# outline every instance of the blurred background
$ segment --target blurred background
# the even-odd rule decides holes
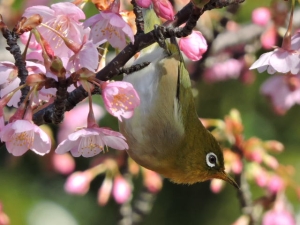
[[[99,224],[106,225],[117,224],[120,218],[120,206],[111,196],[105,206],[100,206],[97,201],[98,191],[106,175],[101,174],[92,180],[89,191],[83,195],[73,195],[66,193],[64,186],[68,175],[57,172],[53,163],[53,152],[41,157],[29,151],[23,157],[15,157],[9,154],[3,145],[0,150],[0,201],[3,211],[9,216],[11,225],[95,225]],[[285,148],[283,153],[276,155],[280,163],[294,166],[296,173],[293,179],[300,184],[300,105],[295,105],[284,113],[275,112],[270,100],[261,94],[260,90],[263,82],[271,76],[266,73],[258,74],[254,71],[244,79],[240,74],[246,72],[240,70],[238,75],[221,80],[205,79],[204,74],[210,59],[214,63],[219,62],[219,58],[215,57],[210,58],[213,54],[204,57],[206,63],[187,63],[189,69],[194,80],[194,89],[199,117],[204,118],[224,119],[231,109],[235,108],[240,112],[244,128],[245,139],[256,136],[264,140],[277,140],[284,144]],[[161,190],[151,195],[152,209],[141,224],[148,225],[160,225],[231,224],[242,214],[236,191],[233,187],[226,185],[223,191],[217,194],[212,193],[209,182],[200,183],[193,185],[176,185],[165,179]],[[205,13],[205,17],[210,17],[223,28],[217,29],[219,33],[232,29],[238,32],[240,27],[251,24],[251,14],[256,7],[269,7],[275,1],[267,0],[248,0],[234,9],[218,9]],[[26,5],[33,5],[44,4],[50,6],[54,1],[40,1],[2,0],[0,6],[0,11],[6,24],[12,27],[20,17]],[[256,52],[259,34],[247,43],[243,43],[232,49],[226,49],[226,54],[239,59],[241,53],[250,48],[257,56],[268,50],[262,49]],[[99,108],[99,124],[117,130],[117,119],[104,112],[103,104],[100,97],[95,97],[95,102],[99,104],[103,109]],[[132,176],[133,200],[139,197],[139,193],[143,188],[143,179],[141,174]],[[300,204],[295,191],[287,189],[287,196],[293,207],[293,212],[300,217]],[[75,171],[83,171],[89,168],[93,163],[91,158],[75,158]],[[12,60],[5,48],[5,41],[2,37],[0,41],[1,48],[0,59],[8,61]],[[253,199],[260,196],[263,192],[254,183],[250,183]],[[56,138],[60,127],[50,125],[44,128]],[[200,30],[207,22],[207,18],[201,19]],[[281,40],[279,34],[276,44],[280,46]],[[213,35],[203,28],[203,34]],[[227,19],[226,26],[222,25],[223,19]],[[213,44],[213,39],[208,39],[209,44]],[[185,2],[175,2],[179,5]],[[251,36],[251,29],[247,35]],[[104,157],[101,153],[99,158]]]

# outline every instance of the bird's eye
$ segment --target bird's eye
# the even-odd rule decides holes
[[[215,167],[218,162],[218,159],[216,155],[212,152],[211,152],[207,154],[206,157],[206,162],[209,167]]]

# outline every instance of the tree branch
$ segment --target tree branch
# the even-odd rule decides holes
[[[205,5],[203,9],[199,9],[191,2],[179,11],[175,16],[175,21],[168,21],[162,25],[166,28],[164,34],[163,32],[165,38],[169,38],[173,35],[180,37],[184,35],[188,35],[196,24],[195,18],[198,16],[197,20],[206,10],[210,10],[214,8],[218,8],[225,7],[231,4],[237,4],[242,2],[245,0],[212,0],[207,4]],[[115,76],[119,74],[119,70],[138,52],[156,42],[155,30],[154,30],[146,34],[141,33],[136,35],[134,44],[131,43],[124,48],[117,56],[100,71],[97,74],[97,78],[104,81],[110,79]],[[71,110],[79,102],[86,98],[88,94],[80,87],[70,93],[66,101],[66,111]],[[51,115],[53,112],[53,103],[46,108],[34,114],[33,121],[38,125],[47,123],[51,123]],[[182,28],[178,27],[184,23],[187,25]]]
[[[14,57],[15,61],[15,65],[18,69],[18,76],[21,80],[20,85],[21,85],[25,84],[27,76],[28,76],[28,72],[26,68],[26,63],[23,58],[21,52],[20,48],[17,42],[18,38],[19,40],[19,35],[14,32],[14,30],[12,31],[8,30],[7,26],[5,24],[1,15],[0,16],[0,25],[1,31],[3,35],[6,40],[9,47],[5,47]],[[27,95],[30,89],[28,85],[22,89],[21,90],[21,94],[20,103],[23,102]]]

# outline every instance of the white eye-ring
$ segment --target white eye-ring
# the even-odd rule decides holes
[[[207,154],[206,157],[206,162],[209,167],[215,167],[218,163],[218,159],[216,155],[217,154],[215,154],[212,152],[211,152]]]

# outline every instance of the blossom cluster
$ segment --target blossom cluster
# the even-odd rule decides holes
[[[25,83],[20,76],[19,69],[11,62],[6,61],[0,62],[1,105],[0,112],[0,138],[6,145],[8,151],[15,156],[23,155],[29,149],[42,156],[51,150],[51,141],[49,136],[38,126],[33,123],[32,118],[33,113],[39,111],[43,106],[55,102],[60,95],[66,95],[65,88],[69,93],[81,85],[90,96],[95,87],[100,87],[106,111],[120,120],[130,118],[141,101],[132,84],[122,81],[101,81],[96,78],[96,72],[102,69],[105,65],[105,56],[109,45],[119,51],[125,48],[128,43],[134,43],[134,34],[135,28],[130,22],[129,13],[120,10],[120,0],[115,0],[110,4],[96,3],[99,13],[87,19],[82,9],[84,2],[78,1],[74,4],[69,2],[54,3],[50,7],[41,5],[28,7],[24,12],[16,30],[22,41],[26,46],[24,51],[25,69],[28,73]],[[94,116],[93,108],[90,102],[86,128],[82,128],[68,135],[57,147],[55,152],[61,154],[70,151],[74,157],[82,156],[91,157],[105,150],[105,145],[120,150],[128,149],[125,138],[121,133],[97,126]],[[184,53],[193,60],[197,60],[201,58],[207,47],[205,40],[200,32],[194,32],[191,36],[180,40],[180,45],[184,49]],[[169,20],[173,20],[174,15],[172,5],[167,1],[152,1],[158,16],[165,15],[164,10],[168,10],[173,13]],[[5,106],[18,108],[10,118],[5,118],[4,111]],[[97,46],[103,46],[105,51],[99,51]],[[89,102],[93,101],[89,96]],[[5,119],[9,119],[6,125]],[[27,88],[27,92],[22,90]]]
[[[134,42],[134,35],[136,28],[132,21],[133,12],[121,9],[119,0],[107,2],[94,2],[99,13],[87,19],[84,10],[85,1],[63,2],[53,4],[49,7],[40,5],[26,8],[15,30],[25,48],[22,56],[25,63],[25,83],[21,69],[12,62],[0,60],[0,140],[5,143],[8,152],[15,156],[21,156],[29,150],[41,156],[49,153],[54,149],[55,154],[50,154],[53,170],[68,177],[65,184],[65,191],[71,194],[82,195],[86,194],[94,178],[99,175],[104,178],[98,192],[98,203],[102,206],[106,204],[112,195],[118,204],[123,204],[131,199],[133,188],[129,176],[119,170],[122,162],[127,161],[127,154],[120,152],[114,156],[108,155],[97,157],[99,153],[108,151],[108,147],[120,150],[125,150],[129,148],[123,135],[119,132],[98,125],[97,121],[104,116],[105,112],[100,105],[93,102],[92,96],[94,90],[100,89],[102,98],[106,111],[120,121],[125,120],[133,116],[135,109],[140,103],[139,96],[132,84],[122,81],[101,81],[96,77],[96,73],[105,67],[108,49],[114,48],[116,52],[123,50],[127,45]],[[78,104],[74,109],[64,112],[64,119],[59,126],[59,130],[56,139],[59,145],[53,146],[53,135],[46,126],[39,126],[34,123],[33,115],[51,104],[57,103],[62,96],[66,96],[80,86],[88,93],[88,102]],[[179,40],[179,46],[182,51],[190,60],[195,61],[200,60],[207,49],[207,42],[200,31],[193,31],[192,34]],[[143,183],[147,191],[156,193],[162,188],[162,179],[160,175],[152,171],[139,167],[134,161],[129,160],[130,175],[143,174]],[[154,0],[149,2],[147,7],[154,7],[156,13],[163,20],[174,20],[174,14],[173,7],[168,0]],[[90,168],[83,171],[75,171],[76,167],[74,157],[80,156],[92,158]],[[3,212],[2,219],[8,219]],[[13,109],[7,113],[6,107]],[[65,105],[64,98],[60,104]]]
[[[244,83],[249,84],[253,82],[255,78],[255,68],[260,73],[267,73],[271,75],[261,86],[260,90],[261,94],[265,96],[271,101],[274,110],[277,114],[284,115],[292,106],[300,104],[300,84],[299,86],[300,74],[300,34],[297,26],[293,18],[294,13],[295,3],[291,4],[290,10],[287,4],[281,1],[275,1],[268,7],[259,7],[252,11],[252,24],[244,27],[231,20],[226,25],[226,35],[219,37],[220,41],[216,39],[214,40],[216,44],[212,43],[213,54],[210,55],[205,62],[205,68],[203,78],[207,83],[218,82],[230,79],[239,79]],[[224,39],[236,38],[238,42],[237,36],[243,33],[244,29],[262,30],[258,38],[260,43],[251,44],[253,45],[249,48],[248,42],[233,46],[229,45],[220,50],[221,41]],[[269,51],[261,54],[256,61],[253,53],[262,49]],[[286,25],[286,18],[289,18],[289,23]],[[287,27],[287,29],[282,29],[282,27]]]
[[[219,120],[201,119],[206,126],[215,128],[212,132],[215,137],[224,145],[224,155],[225,167],[228,173],[233,173],[235,177],[244,176],[246,180],[256,185],[265,191],[264,201],[265,209],[274,204],[273,208],[270,210],[265,212],[263,216],[263,224],[267,225],[272,224],[274,217],[282,217],[281,219],[288,221],[288,222],[282,224],[295,224],[295,220],[290,209],[288,201],[285,195],[286,190],[290,188],[295,191],[296,195],[300,198],[300,186],[294,182],[294,177],[295,172],[293,166],[280,164],[274,154],[281,153],[284,149],[283,143],[273,140],[264,141],[256,137],[250,137],[249,139],[245,139],[243,134],[244,128],[239,112],[234,108],[225,118],[224,120]],[[211,183],[211,189],[215,194],[221,191],[225,184],[223,181],[215,179]],[[240,217],[238,221],[244,220],[249,221],[244,223],[240,222],[236,222],[236,224],[246,224],[250,221],[248,215]],[[240,183],[240,185],[246,185],[241,183]],[[261,206],[259,203],[257,207]]]

